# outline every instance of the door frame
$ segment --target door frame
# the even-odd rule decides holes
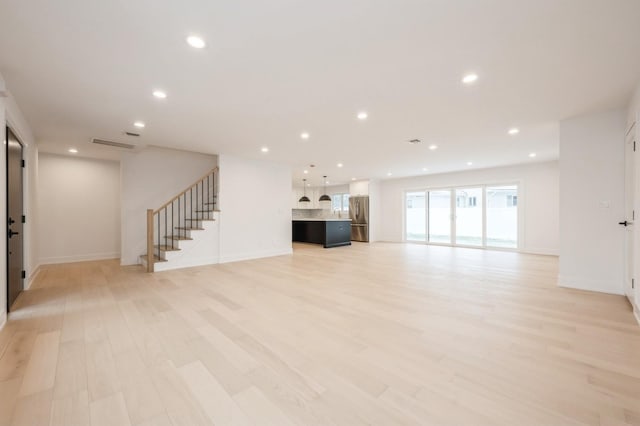
[[[21,147],[21,161],[24,162],[24,158],[26,146],[22,141],[19,135],[8,122],[5,125],[5,165],[5,221],[4,225],[5,245],[6,254],[5,259],[6,265],[5,269],[6,277],[6,284],[5,288],[6,296],[6,313],[10,312],[11,304],[9,297],[9,268],[10,270],[9,255],[8,221],[9,215],[9,175],[9,132],[11,132]],[[22,208],[21,217],[25,212],[25,180],[24,165],[21,168],[21,188]],[[26,242],[25,235],[25,225],[23,221],[22,238],[22,263],[21,270],[25,272],[25,246]],[[22,275],[22,291],[26,291],[26,278]]]

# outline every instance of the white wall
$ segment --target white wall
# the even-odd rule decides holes
[[[41,264],[63,263],[87,260],[120,258],[120,166],[118,162],[41,153],[39,153],[39,206],[46,214],[40,215],[39,222],[38,244]]]
[[[24,146],[23,156],[26,161],[27,166],[24,171],[23,179],[24,191],[24,212],[27,219],[23,229],[24,234],[24,266],[27,276],[24,285],[28,289],[38,269],[38,252],[36,227],[38,210],[36,193],[37,183],[37,146],[29,125],[11,94],[7,92],[4,80],[0,74],[0,131],[2,140],[6,143],[5,125],[11,127]],[[4,324],[6,317],[6,244],[0,244],[0,281],[3,287],[0,291],[0,327]],[[0,152],[0,198],[4,207],[6,201],[6,153],[4,145]],[[3,206],[0,210],[0,229],[6,236],[6,210]]]
[[[560,123],[560,268],[559,285],[570,287],[623,295],[624,259],[624,228],[617,223],[624,218],[624,142],[626,111],[616,110],[569,119]]]
[[[146,209],[156,209],[187,188],[216,166],[217,160],[216,156],[184,151],[150,147],[136,153],[124,153],[121,158],[121,216],[122,220],[121,235],[121,265],[139,264],[139,255],[146,253]]]
[[[459,186],[485,184],[519,183],[519,207],[522,212],[521,217],[520,250],[524,252],[543,254],[558,254],[559,248],[559,183],[557,162],[544,162],[496,168],[473,170],[468,171],[380,181],[381,208],[380,231],[375,237],[383,241],[400,242],[404,237],[404,191]]]
[[[627,110],[627,129],[636,121],[638,116],[640,113],[640,85],[639,83],[633,94]]]
[[[244,159],[222,154],[219,158],[220,176],[219,198],[220,210],[220,263],[256,258],[288,254],[292,253],[291,228],[291,171],[289,167],[270,162]]]

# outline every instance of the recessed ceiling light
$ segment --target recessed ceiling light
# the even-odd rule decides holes
[[[304,170],[303,172],[304,174],[308,174],[308,170]]]
[[[474,165],[472,164],[474,163],[470,161],[466,163],[468,167],[469,166]]]
[[[164,91],[159,90],[155,90],[153,93],[153,96],[160,99],[164,99],[168,96],[167,95]]]
[[[143,128],[145,127],[145,123],[140,121],[137,121],[133,123],[134,126],[138,128]]]
[[[388,171],[387,176],[392,176],[392,174],[393,173],[389,172]]]
[[[325,184],[329,184],[330,182],[329,181],[325,181]]]
[[[307,186],[311,186],[311,184],[309,183],[307,183]]]
[[[188,36],[186,40],[189,45],[195,48],[200,49],[205,48],[206,44],[203,39],[197,36]]]
[[[343,164],[342,163],[338,163],[337,166],[338,168],[342,168],[343,166]]]
[[[265,153],[269,152],[269,148],[267,147],[262,147],[261,150],[261,152]]]
[[[357,114],[357,118],[360,120],[366,120],[368,117],[368,113],[363,111]]]
[[[512,128],[508,130],[508,134],[511,135],[515,135],[519,133],[519,129],[517,128]]]
[[[469,74],[468,74],[463,77],[462,82],[465,84],[471,84],[477,81],[478,79],[478,75],[473,73]]]
[[[309,133],[305,132],[301,133],[300,136],[301,138],[307,140],[305,139],[309,139],[310,135]]]
[[[529,154],[530,159],[531,158],[535,158],[537,155],[537,154],[533,152]]]
[[[434,144],[433,144],[429,146],[429,149],[433,151],[434,150],[438,149],[438,146]]]
[[[425,172],[428,171],[428,168],[425,167],[421,170]]]
[[[357,179],[354,177],[352,177],[351,180],[354,181]]]
[[[68,149],[69,154],[70,153],[74,153],[72,154],[78,153],[78,150],[74,148],[72,148]]]

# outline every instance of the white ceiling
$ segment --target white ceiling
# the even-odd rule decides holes
[[[64,153],[75,145],[82,155],[113,157],[117,150],[89,145],[92,136],[126,142],[134,120],[143,120],[147,125],[136,143],[268,159],[292,165],[296,182],[309,163],[317,165],[309,176],[313,184],[319,184],[324,173],[333,184],[354,178],[420,175],[424,166],[432,173],[472,168],[547,160],[558,158],[558,121],[582,113],[627,105],[632,88],[640,81],[640,0],[294,0],[178,1],[132,0],[91,1],[83,0],[0,0],[0,71],[28,119],[43,151]],[[209,46],[197,51],[184,42],[191,33],[201,35]],[[466,72],[476,72],[480,78],[474,86],[464,86],[460,80]],[[150,95],[155,88],[164,88],[169,97],[162,102]],[[355,118],[359,110],[367,110],[370,119],[362,122]],[[515,138],[506,133],[514,125],[522,130]],[[420,138],[424,143],[410,146],[406,140]],[[309,141],[300,140],[302,130],[311,133]],[[426,147],[433,142],[440,147],[434,152]],[[260,152],[262,145],[270,148],[268,155]]]

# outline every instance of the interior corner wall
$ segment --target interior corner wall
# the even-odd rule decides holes
[[[3,146],[0,150],[0,197],[4,205],[6,198],[6,136],[4,130],[6,123],[6,117],[5,113],[6,109],[6,98],[0,97],[0,132],[2,132]],[[2,284],[2,288],[0,288],[0,328],[5,324],[7,313],[6,309],[7,299],[6,289],[7,281],[7,259],[6,244],[0,244],[0,281]],[[3,235],[7,235],[7,231],[6,226],[7,222],[6,215],[6,208],[0,208],[0,222]]]
[[[222,154],[219,158],[220,176],[219,196],[220,220],[220,263],[288,254],[292,254],[291,225],[291,181],[292,177],[290,168],[273,162],[246,159]]]
[[[560,124],[560,264],[559,285],[574,288],[623,295],[624,257],[624,247],[625,229],[617,223],[625,217],[624,205],[625,169],[624,153],[626,118],[626,110],[614,110],[564,120]]]
[[[379,238],[383,241],[400,242],[404,240],[404,191],[488,184],[519,183],[519,198],[518,203],[522,213],[519,218],[520,251],[534,254],[557,255],[559,251],[559,192],[558,161],[551,161],[502,167],[429,175],[407,178],[385,180],[381,181],[381,222]]]
[[[380,181],[375,180],[371,180],[368,182],[369,204],[369,241],[372,242],[380,241],[382,233],[382,204],[381,185]]]
[[[139,264],[139,255],[146,253],[146,209],[156,209],[188,187],[217,165],[217,157],[200,153],[154,147],[149,147],[139,152],[124,153],[121,158],[121,265]]]
[[[39,217],[39,238],[40,260],[41,264],[62,263],[91,260],[120,258],[120,167],[118,162],[63,155],[40,153],[38,157],[39,173],[39,207],[47,213]]]
[[[628,107],[627,112],[627,129],[629,129],[633,123],[637,120],[640,113],[640,82],[636,88],[633,95]],[[638,130],[636,127],[636,133]]]
[[[636,143],[640,140],[640,84],[638,84],[627,110],[627,115],[626,132],[633,132]],[[634,253],[636,253],[633,266],[634,274],[636,277],[640,271],[640,255],[636,255],[640,252],[640,227],[635,226],[633,230],[634,240]],[[640,323],[640,286],[636,286],[635,291],[631,296],[630,299],[634,307],[636,317]],[[634,198],[634,210],[639,212],[640,200],[640,185],[636,184]],[[635,171],[636,181],[640,180],[640,159],[636,158],[634,162],[635,166]]]
[[[27,277],[23,284],[27,290],[38,268],[37,221],[37,215],[38,209],[36,193],[37,185],[37,146],[32,132],[28,123],[12,95],[8,92],[3,79],[0,74],[0,129],[1,137],[4,143],[0,153],[0,197],[4,206],[6,202],[6,136],[5,127],[9,126],[24,145],[23,155],[27,165],[25,169],[23,178],[24,198],[24,212],[27,219],[23,230],[25,234],[24,243],[24,267]],[[0,281],[3,287],[0,291],[0,328],[6,320],[6,244],[0,244]],[[7,232],[6,208],[1,208],[0,213],[0,224],[4,236]]]

